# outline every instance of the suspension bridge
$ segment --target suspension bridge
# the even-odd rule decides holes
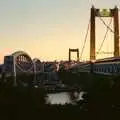
[[[79,56],[79,51],[78,47],[77,49],[69,49],[69,60],[71,60],[71,56],[70,52],[77,52],[77,60],[82,60],[82,57],[85,50],[85,47],[87,43],[87,39],[89,34],[90,34],[90,55],[89,60],[92,61],[96,60],[96,57],[100,54],[111,54],[112,56],[112,53],[114,57],[118,57],[119,55],[119,10],[116,5],[113,9],[104,9],[102,10],[97,8],[96,9],[93,5],[90,12],[90,18],[86,32],[85,39],[84,37],[84,42],[81,50],[80,50],[81,52]],[[97,49],[97,52],[96,49],[96,44],[98,41],[96,39],[96,19],[95,19],[96,17],[100,20],[103,25],[105,26],[106,30],[105,34],[101,43]],[[108,51],[106,52],[102,49],[107,38],[108,32],[110,31],[112,35],[113,33],[114,39],[114,51],[112,52]],[[109,24],[106,23],[103,18],[109,18],[110,16],[110,19]],[[113,28],[110,27],[112,22],[112,18],[113,20],[113,26],[114,24]]]
[[[79,55],[79,49],[70,49],[69,47],[69,57],[68,61],[65,64],[67,63],[66,68],[66,70],[70,71],[73,73],[77,73],[79,74],[84,72],[85,73],[94,73],[104,75],[110,75],[108,76],[119,75],[120,73],[120,67],[119,40],[119,10],[116,5],[113,9],[106,10],[108,9],[103,9],[102,11],[92,6],[91,9],[90,15],[90,19],[86,33],[83,46],[81,50],[81,52]],[[4,56],[4,63],[1,67],[2,74],[3,76],[5,75],[6,77],[13,76],[14,80],[14,85],[17,85],[18,81],[17,82],[16,77],[21,75],[25,75],[30,76],[28,75],[34,74],[34,78],[36,83],[36,75],[43,73],[51,73],[49,72],[56,70],[57,72],[57,68],[56,66],[60,63],[55,62],[47,63],[42,62],[37,58],[32,59],[29,54],[23,51],[18,51],[8,56]],[[97,16],[106,28],[106,32],[99,48],[97,52],[96,49],[96,32],[95,19]],[[114,36],[114,52],[107,52],[103,51],[102,48],[106,39],[108,31],[110,31]],[[87,41],[88,34],[90,31],[90,60],[85,62],[81,62],[81,61]],[[96,57],[98,55],[102,53],[103,54],[111,54],[113,53],[114,57],[111,57],[97,60]],[[113,18],[114,24],[114,30],[110,27],[112,20],[111,18],[109,24],[106,24],[106,23],[103,18],[105,17],[109,17]],[[73,63],[71,61],[71,52],[77,52],[77,62]]]
[[[86,72],[91,73],[91,72],[104,75],[116,75],[120,74],[120,64],[119,59],[120,61],[119,44],[119,10],[116,5],[113,9],[103,9],[102,11],[99,9],[93,6],[91,7],[90,16],[90,22],[89,22],[85,37],[84,43],[80,54],[80,58],[79,59],[78,53],[79,51],[75,49],[74,51],[77,52],[78,61],[80,59],[81,61],[84,52],[85,46],[87,42],[87,39],[89,31],[90,31],[90,56],[89,60],[85,62],[79,63],[70,69],[76,72]],[[96,17],[101,21],[106,28],[106,31],[103,39],[97,52],[96,49],[96,23],[95,19]],[[113,33],[114,39],[114,52],[106,52],[103,50],[102,49],[105,41],[107,37],[108,31],[110,31],[112,35]],[[96,57],[100,54],[113,54],[113,57],[109,57],[101,59],[96,59]],[[109,17],[111,18],[108,25],[106,23],[103,18],[105,17]],[[113,23],[114,27],[112,29],[110,26],[112,22],[112,17],[113,19]],[[69,49],[69,52],[71,52],[74,50]],[[70,54],[69,57],[70,58]],[[68,59],[70,60],[72,59]]]

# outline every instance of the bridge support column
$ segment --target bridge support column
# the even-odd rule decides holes
[[[90,25],[90,60],[95,60],[96,59],[95,54],[95,9],[92,5],[91,12]]]
[[[114,23],[114,57],[118,57],[119,55],[119,22],[118,9],[116,6],[113,11]]]
[[[16,86],[17,86],[16,75],[16,64],[15,57],[13,57],[13,85]]]

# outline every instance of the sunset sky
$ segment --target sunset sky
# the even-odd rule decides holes
[[[68,59],[68,52],[69,48],[79,48],[80,52],[82,47],[90,17],[90,9],[93,2],[96,8],[112,8],[116,5],[120,7],[120,0],[0,0],[0,41],[1,39],[0,46],[0,62],[2,64],[4,55],[8,55],[18,50],[22,50],[28,53],[32,58],[36,57],[42,60],[57,60],[64,59],[62,60]],[[103,39],[106,29],[100,20],[97,17],[96,22],[97,29],[96,36],[96,49],[98,49]],[[109,52],[113,51],[113,35],[110,31],[103,47],[103,51],[109,51]],[[83,55],[82,59],[89,59],[89,41],[90,36],[88,34],[87,43]],[[98,58],[102,57],[106,57],[107,55],[102,54],[97,56]],[[108,25],[110,17],[106,19],[104,19]],[[72,56],[75,58],[75,54],[73,52]]]

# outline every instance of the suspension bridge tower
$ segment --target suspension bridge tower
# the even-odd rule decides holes
[[[95,26],[96,28],[95,23],[95,18],[97,17],[101,17],[99,18],[104,17],[113,17],[114,23],[114,57],[118,57],[119,55],[119,15],[118,17],[119,12],[118,14],[119,11],[116,5],[115,8],[107,10],[108,9],[103,9],[101,12],[100,9],[96,9],[93,5],[91,9],[90,24],[90,60],[95,60],[96,58],[96,52],[95,48],[96,50],[95,43],[95,31],[96,33]]]
[[[77,54],[77,61],[79,61],[79,49],[78,48],[76,49],[70,49],[69,47],[69,63],[71,60],[71,52],[76,52]]]

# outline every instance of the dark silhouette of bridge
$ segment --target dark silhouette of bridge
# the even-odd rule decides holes
[[[90,72],[91,70],[91,62],[95,61],[96,59],[96,54],[95,37],[96,39],[95,32],[95,18],[98,17],[103,23],[106,27],[108,32],[109,29],[113,34],[114,32],[114,57],[112,58],[106,59],[104,60],[103,58],[102,63],[102,67],[99,65],[97,64],[101,64],[100,60],[96,65],[95,63],[94,70],[97,73],[111,73],[112,70],[113,72],[118,74],[120,73],[118,60],[119,61],[120,60],[119,55],[119,22],[118,9],[115,5],[115,8],[111,9],[108,12],[105,8],[101,13],[100,9],[96,9],[93,5],[91,9],[90,22],[90,61],[86,62],[87,63],[82,62],[82,63],[78,61],[81,59],[85,47],[87,35],[88,35],[89,27],[88,27],[84,42],[83,47],[79,58],[79,49],[70,49],[69,47],[69,63],[71,62],[71,52],[77,52],[77,63],[75,64],[69,64],[69,68],[67,65],[67,67],[74,72],[79,72],[77,73],[84,71]],[[37,58],[32,59],[29,54],[23,51],[17,51],[10,55],[6,56],[4,56],[4,63],[2,69],[2,74],[8,76],[14,76],[14,82],[15,86],[17,84],[16,77],[17,75],[26,74],[34,74],[35,79],[36,79],[36,75],[39,74],[46,72],[45,69],[46,68],[48,67],[49,69],[50,70],[46,71],[50,73],[54,68],[55,70],[55,65],[52,65],[55,63],[51,63],[45,64],[42,62]],[[106,24],[102,18],[103,17],[113,17],[114,19],[114,31]],[[105,37],[98,52],[100,51],[103,45],[104,41],[106,37]],[[115,61],[116,60],[118,61]],[[115,63],[116,62],[118,63]],[[110,67],[111,66],[113,67]]]
[[[23,82],[22,83],[22,79],[32,79],[34,85],[36,85],[41,84],[37,82],[44,82],[42,83],[47,82],[49,84],[53,84],[53,82],[55,83],[54,84],[58,83],[58,78],[56,73],[57,69],[57,62],[42,62],[37,58],[32,59],[29,54],[23,51],[18,51],[6,56],[4,56],[4,62],[0,69],[1,69],[0,74],[0,78],[4,77],[7,78],[12,77],[13,81],[13,83],[16,87],[18,83],[18,82],[22,84],[27,84]],[[30,77],[28,78],[24,77],[26,76]],[[19,81],[18,79],[19,77]],[[51,80],[55,80],[53,81]]]

